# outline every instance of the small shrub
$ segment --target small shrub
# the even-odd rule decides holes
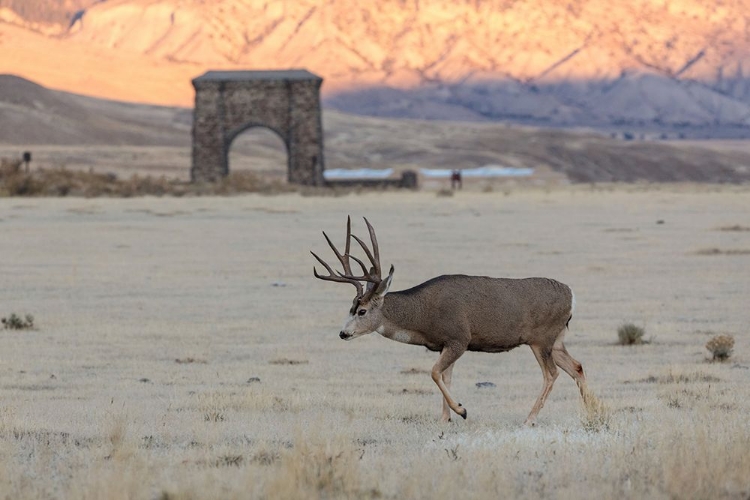
[[[734,344],[734,338],[730,335],[718,335],[713,337],[707,342],[706,347],[712,354],[713,356],[712,360],[717,361],[725,361],[730,357]]]
[[[437,191],[436,196],[439,197],[451,197],[454,195],[454,191],[450,189],[444,188]]]
[[[631,323],[627,323],[620,326],[617,332],[620,345],[633,345],[645,343],[644,339],[645,331],[643,328]]]
[[[0,319],[4,329],[21,330],[34,328],[34,319],[32,315],[28,314],[23,318],[22,318],[14,313],[12,313],[9,317]]]
[[[21,171],[22,160],[15,160],[4,158],[0,159],[0,178],[13,175]]]

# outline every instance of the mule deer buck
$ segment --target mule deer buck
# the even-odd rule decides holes
[[[359,238],[351,233],[351,221],[348,217],[345,249],[342,255],[323,231],[324,236],[343,268],[343,272],[336,271],[315,253],[311,252],[330,274],[321,276],[314,267],[314,275],[317,279],[355,285],[357,292],[339,336],[346,341],[375,331],[387,338],[404,343],[423,346],[441,353],[431,372],[431,376],[443,395],[442,421],[450,421],[450,409],[466,420],[467,410],[451,396],[449,391],[454,363],[468,350],[491,353],[508,351],[522,345],[529,345],[542,370],[544,386],[524,424],[533,426],[552,388],[560,367],[574,379],[585,403],[587,397],[586,382],[582,365],[570,356],[563,343],[575,303],[573,292],[568,286],[552,279],[542,278],[511,279],[460,275],[441,275],[408,290],[389,292],[394,272],[392,265],[386,279],[382,278],[378,244],[373,226],[365,219],[372,245],[372,250]],[[371,264],[369,271],[365,263],[350,253],[352,237],[360,245]],[[362,269],[362,275],[356,276],[351,269],[352,260]]]

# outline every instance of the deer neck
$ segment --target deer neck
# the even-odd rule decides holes
[[[384,320],[382,324],[376,331],[386,338],[400,342],[409,344],[424,345],[424,339],[419,330],[420,322],[419,313],[421,309],[419,302],[416,298],[402,295],[398,293],[391,293],[383,297],[383,305],[381,310]]]

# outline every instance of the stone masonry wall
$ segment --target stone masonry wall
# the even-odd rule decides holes
[[[294,183],[320,186],[323,182],[324,157],[323,152],[323,136],[319,92],[322,79],[250,79],[206,80],[202,77],[193,81],[196,92],[193,131],[193,162],[191,173],[192,181],[205,182],[215,181],[229,173],[228,152],[234,138],[247,129],[254,126],[263,126],[274,130],[286,143],[288,155],[288,181]]]

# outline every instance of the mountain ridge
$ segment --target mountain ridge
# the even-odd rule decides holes
[[[618,131],[633,129],[667,135],[738,137],[750,136],[750,78],[744,75],[750,64],[750,0],[738,0],[710,6],[696,0],[643,0],[609,3],[580,0],[513,0],[450,2],[446,0],[353,3],[346,0],[284,2],[265,0],[111,0],[91,5],[69,30],[63,21],[35,29],[61,50],[92,51],[154,66],[195,68],[195,75],[207,68],[277,69],[303,66],[325,78],[324,95],[326,104],[342,111],[392,117],[505,121],[557,127],[583,126]],[[40,20],[4,17],[0,27],[28,29]],[[186,82],[180,83],[180,104],[188,104],[190,89]],[[63,0],[35,0],[34,5],[50,5]],[[152,102],[165,102],[165,91]]]

